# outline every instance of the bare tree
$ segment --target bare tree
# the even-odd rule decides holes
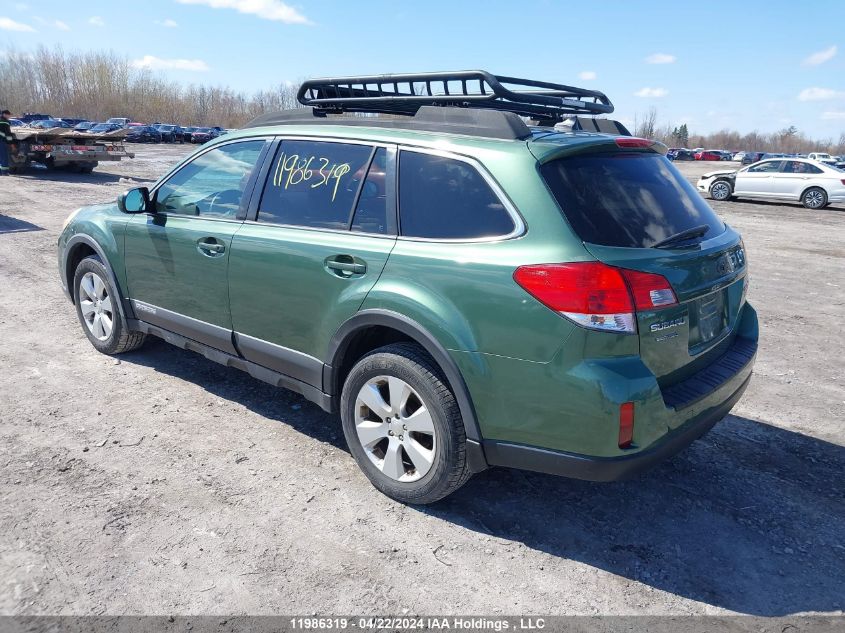
[[[135,68],[128,58],[109,52],[68,53],[59,48],[40,47],[30,54],[9,48],[0,59],[0,93],[7,101],[1,105],[17,113],[30,112],[46,112],[57,116],[80,117],[100,121],[113,116],[124,116],[140,121],[176,122],[183,124],[214,124],[226,127],[238,127],[263,112],[299,107],[296,97],[298,86],[292,83],[283,83],[272,89],[251,95],[228,88],[203,85],[183,86],[147,69]]]

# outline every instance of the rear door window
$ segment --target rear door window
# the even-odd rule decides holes
[[[257,218],[259,222],[315,228],[338,230],[348,230],[354,202],[357,198],[362,181],[366,176],[374,148],[367,145],[312,141],[285,140],[281,144],[267,180],[261,200]]]
[[[388,153],[384,147],[379,147],[376,152],[368,170],[366,178],[362,186],[351,225],[351,230],[360,232],[384,234],[389,232],[394,233],[395,227],[390,226],[396,222],[388,216],[388,191],[393,191],[387,176],[387,167]]]
[[[585,242],[605,246],[645,248],[682,231],[702,225],[710,227],[702,239],[708,239],[724,232],[724,224],[688,181],[662,155],[620,152],[574,156],[552,161],[541,166],[540,171],[562,212],[578,237]]]
[[[485,179],[474,166],[464,161],[442,156],[405,150],[401,153],[399,165],[399,211],[401,235],[414,238],[467,240],[506,236],[515,230],[514,221],[502,202]]]
[[[816,174],[823,173],[823,170],[809,163],[797,161],[785,161],[782,167],[782,171],[785,173],[796,174]]]

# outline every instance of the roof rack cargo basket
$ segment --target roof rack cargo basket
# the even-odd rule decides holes
[[[355,112],[414,116],[421,106],[439,106],[466,107],[504,111],[531,118],[546,125],[562,122],[573,115],[594,115],[611,113],[615,108],[606,95],[601,92],[559,84],[496,75],[480,70],[466,71],[356,76],[306,80],[300,87],[297,98],[302,105],[313,107],[315,116]]]

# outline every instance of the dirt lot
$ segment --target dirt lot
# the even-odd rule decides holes
[[[113,199],[129,179],[152,181],[190,147],[139,147],[135,160],[102,167],[89,176],[40,172],[0,181],[0,612],[7,614],[392,613],[693,614],[734,612],[767,616],[811,612],[841,613],[845,606],[845,398],[843,324],[845,310],[845,207],[810,212],[797,205],[733,202],[713,205],[744,237],[752,273],[750,296],[761,316],[762,342],[753,383],[730,417],[682,454],[633,482],[594,484],[507,470],[483,472],[449,500],[429,508],[411,508],[389,501],[370,486],[347,453],[338,422],[301,398],[157,341],[117,361],[93,351],[57,281],[55,242],[64,217],[78,205]],[[717,165],[679,164],[690,180]]]

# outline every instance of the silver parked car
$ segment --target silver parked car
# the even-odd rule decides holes
[[[799,201],[806,207],[812,209],[820,209],[833,202],[845,202],[845,171],[838,168],[808,159],[791,158],[787,159],[768,159],[753,164],[739,170],[723,170],[706,173],[698,180],[697,189],[718,201],[728,200],[734,197],[763,198],[782,200]]]

